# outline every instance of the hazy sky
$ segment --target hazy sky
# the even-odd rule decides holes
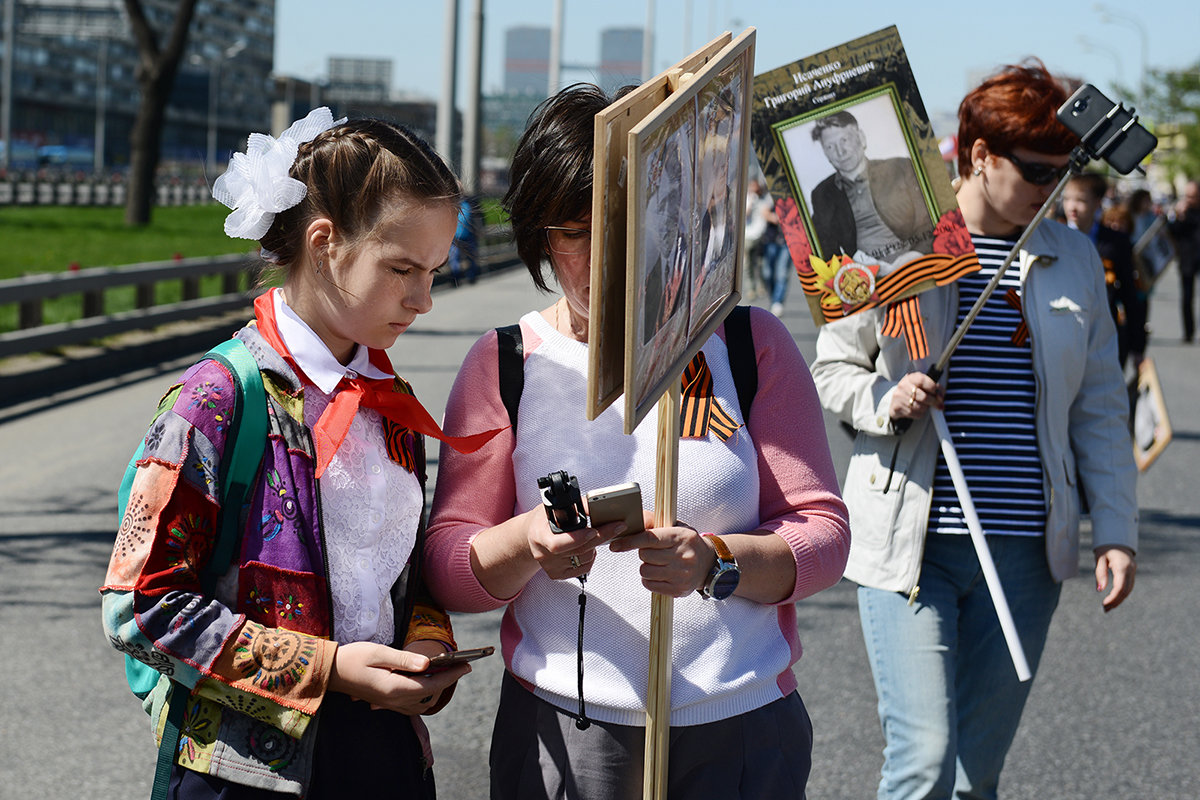
[[[657,0],[655,15],[655,73],[726,29],[738,33],[750,25],[757,28],[756,74],[887,26],[897,25],[929,113],[953,112],[965,91],[978,79],[1000,65],[1036,54],[1051,70],[1079,77],[1111,95],[1113,81],[1136,85],[1144,58],[1150,67],[1182,67],[1200,60],[1200,4],[1193,0],[1142,0],[1132,3],[1111,0],[1103,4],[1078,0],[1003,0],[994,3],[929,1],[855,0],[816,3],[778,0]],[[329,55],[389,58],[394,61],[393,88],[436,98],[441,92],[446,0],[346,0],[332,5],[326,0],[277,0],[276,72],[307,78],[324,76]],[[630,0],[565,0],[564,63],[597,63],[600,29],[646,25],[646,3]],[[554,5],[548,0],[484,0],[484,92],[502,88],[504,30],[515,25],[551,25]],[[461,96],[465,58],[470,0],[461,0],[459,39]],[[563,74],[566,80],[587,80],[588,74],[572,71]]]

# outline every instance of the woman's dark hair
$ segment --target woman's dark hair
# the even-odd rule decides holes
[[[1010,154],[1016,147],[1046,154],[1067,154],[1079,143],[1079,138],[1057,119],[1056,112],[1067,99],[1066,90],[1038,59],[1030,59],[1020,65],[1008,65],[966,95],[959,106],[958,157],[958,173],[964,178],[972,171],[971,148],[976,140],[983,139],[991,153]]]
[[[288,268],[297,264],[304,247],[305,232],[310,221],[319,217],[329,218],[338,232],[352,247],[371,234],[387,204],[401,200],[457,206],[461,198],[461,185],[442,159],[426,142],[406,127],[376,119],[357,119],[332,128],[300,146],[297,158],[288,174],[307,186],[306,196],[298,205],[277,214],[271,227],[259,242],[279,264]]]
[[[519,141],[510,167],[510,186],[501,203],[509,216],[518,253],[539,289],[549,292],[542,266],[549,253],[543,228],[587,217],[591,213],[592,199],[595,116],[615,100],[596,85],[577,82],[541,103],[532,113],[526,130]]]

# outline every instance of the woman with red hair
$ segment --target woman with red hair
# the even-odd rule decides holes
[[[823,405],[858,432],[844,487],[853,534],[846,576],[859,584],[859,608],[886,744],[878,798],[995,798],[1003,764],[1031,686],[1017,677],[928,411],[942,407],[1030,666],[1036,672],[1063,580],[1077,574],[1081,491],[1091,517],[1096,586],[1105,612],[1117,607],[1132,591],[1137,540],[1136,475],[1126,424],[1127,405],[1100,259],[1087,237],[1053,221],[1041,221],[952,356],[941,384],[925,374],[1061,178],[1077,139],[1055,116],[1067,93],[1038,61],[1005,68],[968,94],[960,105],[958,202],[981,263],[980,271],[917,298],[929,354],[915,358],[904,339],[883,335],[884,310],[864,312],[821,328],[812,369]]]

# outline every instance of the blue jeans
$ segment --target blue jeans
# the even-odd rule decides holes
[[[763,245],[762,268],[763,282],[771,297],[772,304],[784,302],[791,279],[794,272],[789,252],[784,241],[768,242]]]
[[[926,798],[996,799],[999,774],[1016,731],[1032,682],[1019,682],[972,544],[968,535],[930,534],[927,539],[916,602],[910,606],[905,594],[864,587],[858,589],[860,617],[878,699],[878,710],[885,738],[884,763],[877,798],[890,800]],[[987,539],[1031,671],[1035,674],[1062,586],[1050,576],[1042,537],[996,536]]]

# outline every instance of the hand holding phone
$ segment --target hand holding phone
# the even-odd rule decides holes
[[[640,486],[636,483],[626,483],[593,490],[586,493],[588,511],[591,527],[597,527],[606,523],[619,521],[624,522],[627,528],[625,535],[641,532],[644,528],[643,513]]]
[[[426,674],[436,673],[457,665],[474,661],[493,654],[495,649],[492,645],[484,647],[443,653],[431,658]]]

